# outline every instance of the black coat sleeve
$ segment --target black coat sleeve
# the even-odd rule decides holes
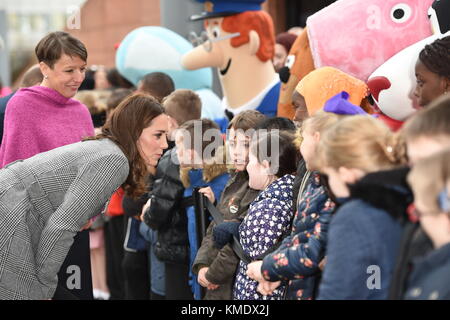
[[[158,230],[163,228],[171,223],[174,213],[180,209],[183,196],[184,188],[179,176],[179,166],[171,161],[170,152],[167,152],[163,157],[158,165],[157,171],[152,191],[150,196],[151,200],[151,204],[144,215],[144,222],[153,229]]]
[[[148,196],[144,196],[138,199],[137,200],[127,196],[124,196],[123,200],[122,201],[122,205],[124,212],[125,215],[131,217],[138,215],[141,215],[141,212],[143,207],[147,201]]]
[[[149,196],[149,193],[144,193],[141,197],[137,199],[133,199],[132,197],[124,196],[122,201],[122,205],[124,212],[125,215],[131,217],[138,215],[140,216],[141,215],[143,206],[145,205],[148,200]],[[149,190],[152,186],[154,178],[150,175],[148,178],[147,190],[148,188]]]

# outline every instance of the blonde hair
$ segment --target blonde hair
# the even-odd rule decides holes
[[[76,93],[74,99],[80,102],[85,105],[88,109],[91,115],[96,115],[107,111],[107,104],[106,102],[109,97],[111,93],[109,91],[89,90],[83,90]]]
[[[431,210],[429,212],[439,212],[443,210],[439,208],[438,199],[439,195],[450,182],[450,149],[439,152],[429,157],[422,159],[413,167],[408,176],[407,180],[413,191],[416,201],[418,200]]]
[[[348,116],[335,124],[324,133],[319,143],[320,167],[331,167],[337,169],[341,167],[354,168],[362,170],[367,173],[391,168],[403,163],[403,159],[398,155],[397,146],[397,138],[384,123],[370,116],[362,115]]]
[[[318,132],[322,134],[326,129],[336,123],[337,121],[346,116],[339,115],[321,110],[317,112],[314,116],[310,117],[303,121],[301,128],[297,130],[294,142],[297,148],[300,148],[301,144],[303,140],[303,133],[307,132],[311,133]]]
[[[198,94],[191,90],[185,89],[179,89],[174,91],[162,100],[162,104],[167,114],[177,122],[180,126],[186,122],[192,120],[199,120],[201,116],[202,104],[201,100]]]

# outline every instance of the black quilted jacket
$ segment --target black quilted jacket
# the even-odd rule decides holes
[[[144,222],[151,228],[158,231],[158,240],[155,246],[155,254],[161,261],[170,263],[185,264],[189,263],[189,244],[187,232],[187,220],[185,210],[182,204],[184,188],[180,179],[179,170],[179,166],[172,159],[176,159],[175,148],[172,148],[163,155],[158,164],[151,194],[151,204],[144,216]]]

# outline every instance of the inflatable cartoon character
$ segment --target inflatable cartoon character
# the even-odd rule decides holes
[[[316,68],[324,66],[332,66],[363,81],[367,81],[370,75],[380,66],[390,58],[400,51],[432,34],[427,14],[429,8],[433,0],[339,0],[307,18],[307,27],[299,37],[291,50],[286,64],[290,69],[289,75],[285,70],[284,79],[289,79],[281,88],[278,114],[292,114],[293,110],[289,102],[297,82],[306,74]],[[308,70],[311,66],[311,58],[313,62],[313,68]]]
[[[221,104],[219,97],[211,90],[212,86],[212,73],[211,69],[205,68],[193,71],[188,71],[181,66],[181,57],[193,48],[191,44],[185,39],[176,33],[166,28],[154,26],[147,26],[135,29],[126,36],[117,48],[116,57],[116,66],[120,74],[126,78],[136,86],[138,83],[146,74],[154,72],[163,72],[169,75],[173,79],[176,89],[189,89],[195,91],[200,97],[202,101],[202,117],[212,119],[222,117]]]
[[[205,3],[205,12],[199,15],[191,17],[191,20],[205,20],[207,40],[185,55],[182,60],[182,64],[186,69],[193,70],[206,67],[217,67],[224,96],[222,102],[223,109],[229,118],[245,110],[255,109],[269,116],[276,116],[280,87],[280,82],[272,63],[274,52],[275,37],[272,19],[267,13],[261,10],[261,3],[266,0],[214,0],[210,1],[198,0]],[[221,121],[222,130],[226,125],[228,119],[224,117]]]
[[[432,29],[436,33],[404,49],[388,60],[385,63],[372,73],[368,82],[371,93],[378,107],[383,114],[382,117],[394,130],[399,128],[405,120],[420,108],[414,95],[414,90],[416,85],[415,70],[415,65],[421,50],[428,44],[430,44],[436,40],[450,34],[450,0],[438,0],[433,3],[428,12]]]

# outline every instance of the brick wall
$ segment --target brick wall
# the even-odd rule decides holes
[[[113,67],[115,63],[115,54],[114,45],[122,40],[129,32],[138,27],[152,25],[160,25],[161,21],[160,16],[160,0],[87,0],[81,10],[81,28],[78,30],[66,30],[79,39],[86,45],[89,54],[88,65],[102,64],[108,67]],[[263,9],[271,15],[274,21],[275,28],[277,33],[285,31],[286,12],[285,11],[285,0],[269,0],[263,4]]]
[[[81,28],[78,30],[66,30],[83,42],[86,46],[89,54],[88,65],[98,64],[102,64],[108,67],[113,67],[115,63],[115,52],[114,45],[122,40],[129,32],[138,27],[149,25],[160,25],[160,9],[159,0],[88,0],[81,9]]]

